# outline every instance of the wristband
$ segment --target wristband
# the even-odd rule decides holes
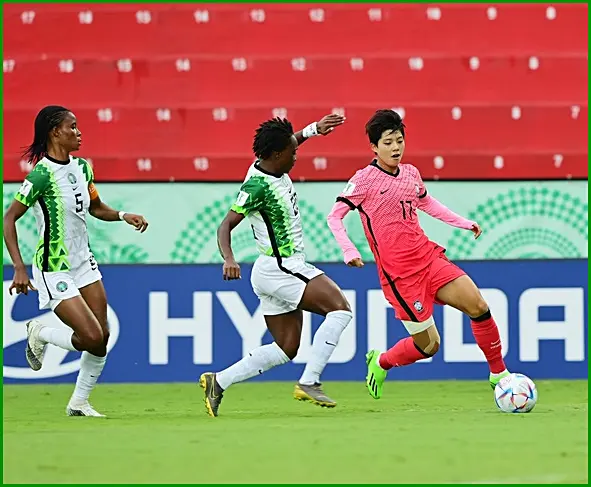
[[[123,211],[119,211],[118,213],[119,219],[123,221],[124,219],[124,215],[127,213]]]
[[[304,138],[308,138],[319,135],[318,133],[317,126],[317,122],[313,122],[307,126],[302,130],[302,134]]]

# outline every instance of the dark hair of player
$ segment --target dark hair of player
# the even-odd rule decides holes
[[[61,124],[70,110],[61,106],[47,106],[40,110],[35,119],[34,128],[34,138],[32,144],[28,146],[22,155],[30,163],[35,164],[47,154],[47,146],[49,134],[53,129]]]
[[[263,122],[256,131],[252,148],[256,157],[261,160],[267,159],[271,156],[273,152],[281,152],[290,144],[291,138],[294,134],[292,124],[286,119],[275,118],[270,120]]]
[[[382,109],[377,111],[367,123],[365,127],[370,143],[377,145],[383,133],[390,130],[395,132],[399,129],[403,137],[405,136],[405,126],[399,114],[393,110],[387,109]]]

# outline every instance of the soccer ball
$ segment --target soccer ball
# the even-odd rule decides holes
[[[535,407],[538,397],[536,386],[530,378],[522,374],[516,373],[512,373],[500,380],[496,386],[494,392],[496,405],[501,411],[511,413],[526,413],[531,411]]]

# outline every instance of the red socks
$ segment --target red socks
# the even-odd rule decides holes
[[[387,351],[381,354],[379,358],[379,364],[384,370],[388,370],[394,367],[398,367],[412,364],[418,360],[430,357],[430,356],[419,349],[415,344],[411,336],[399,341],[391,348]]]
[[[479,347],[483,352],[489,365],[490,371],[496,374],[503,372],[506,368],[501,353],[501,342],[498,328],[489,310],[479,317],[471,319],[471,325],[473,334]]]

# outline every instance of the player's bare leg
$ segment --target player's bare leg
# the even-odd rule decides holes
[[[320,376],[338,343],[340,337],[352,318],[350,306],[340,288],[327,275],[323,274],[311,280],[307,285],[298,308],[326,317],[314,336],[312,347],[312,355],[306,366],[302,376],[294,389],[294,399],[305,400],[324,407],[336,407],[336,402],[327,396],[323,391],[320,381]]]
[[[275,341],[270,344],[259,347],[237,362],[219,373],[205,373],[201,375],[199,383],[204,390],[204,400],[207,414],[213,417],[218,417],[218,410],[223,398],[223,393],[231,385],[261,374],[275,366],[287,363],[295,357],[299,348],[303,318],[300,309],[277,315],[266,315],[265,320],[268,328]]]
[[[439,300],[461,311],[470,317],[473,334],[479,347],[484,354],[489,365],[490,371],[489,381],[493,389],[501,378],[509,374],[504,363],[501,352],[501,341],[498,329],[487,304],[476,285],[469,276],[463,275],[440,288],[436,295]]]

